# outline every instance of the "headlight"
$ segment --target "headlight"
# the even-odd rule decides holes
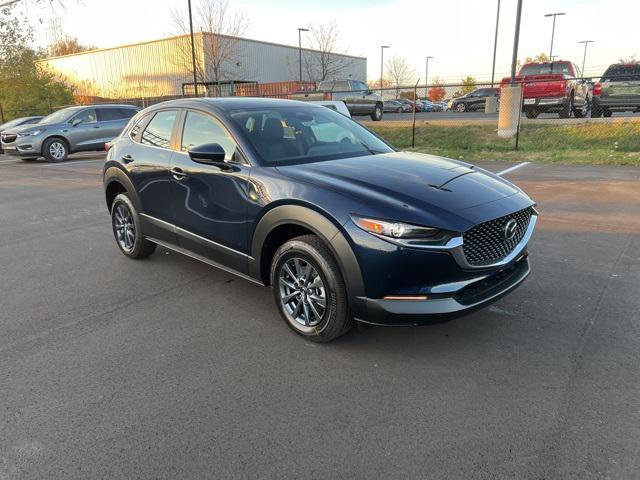
[[[36,130],[32,131],[23,133],[18,133],[17,136],[19,137],[36,136],[43,132],[43,130]]]
[[[462,237],[460,233],[431,227],[414,225],[401,222],[396,222],[369,218],[352,215],[351,219],[358,227],[367,232],[393,243],[408,247],[427,249],[450,249],[462,245]]]
[[[398,222],[392,222],[367,218],[362,217],[352,216],[354,223],[367,232],[395,239],[421,239],[434,238],[443,231],[439,229],[428,227],[424,227]]]

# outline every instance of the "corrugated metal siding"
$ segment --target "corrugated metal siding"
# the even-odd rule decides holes
[[[40,64],[66,80],[77,95],[112,98],[154,97],[168,95],[181,95],[182,84],[192,82],[189,36],[181,36],[151,42],[43,60]],[[298,81],[298,48],[241,39],[236,39],[234,56],[223,65],[221,80],[255,81],[260,83]],[[341,77],[366,81],[366,59],[346,56],[338,56],[344,64],[344,71],[340,73]],[[196,37],[197,59],[204,59],[208,78],[204,81],[213,81],[211,63],[207,57],[208,47],[212,35],[198,33]],[[316,53],[303,49],[304,66]],[[303,80],[318,80],[309,77],[307,69],[303,68]]]

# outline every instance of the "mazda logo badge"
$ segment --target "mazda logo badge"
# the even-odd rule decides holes
[[[517,222],[515,219],[511,219],[505,223],[504,228],[504,237],[507,241],[511,240],[515,237],[517,230]]]

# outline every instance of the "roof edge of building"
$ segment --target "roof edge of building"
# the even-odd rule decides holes
[[[46,63],[47,61],[107,51],[134,47],[173,40],[190,36],[190,34],[181,34],[167,37],[134,43],[119,45],[111,47],[101,48],[63,55],[48,57],[37,61],[36,63]],[[286,48],[298,49],[298,47],[284,44],[248,38],[220,34],[216,34],[209,32],[199,31],[201,32],[194,32],[194,36],[216,35],[221,37],[261,44],[269,45]],[[367,60],[367,57],[359,56],[336,52],[329,52],[330,54],[362,60]],[[321,51],[303,47],[302,50],[307,52],[322,53]]]

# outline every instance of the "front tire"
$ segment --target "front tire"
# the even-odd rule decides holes
[[[287,325],[297,333],[315,342],[328,342],[346,333],[354,325],[349,309],[344,281],[333,255],[323,242],[316,235],[304,235],[288,241],[277,250],[272,261],[270,276],[274,299],[282,317]]]
[[[380,104],[376,104],[374,110],[371,114],[371,119],[374,121],[379,121],[382,119],[383,113],[383,106]]]
[[[455,108],[456,111],[462,113],[466,111],[467,109],[466,104],[463,103],[459,103]]]
[[[147,257],[153,253],[156,248],[156,244],[144,238],[141,227],[139,216],[133,204],[126,194],[122,193],[116,196],[113,202],[111,210],[112,226],[113,231],[116,242],[122,253],[129,258],[140,259]]]
[[[559,113],[559,117],[562,118],[570,118],[573,110],[574,100],[573,94],[572,94],[567,101],[563,108]]]
[[[43,143],[42,150],[43,155],[48,162],[56,163],[64,161],[68,158],[69,150],[68,144],[63,140],[59,138],[50,138]]]

